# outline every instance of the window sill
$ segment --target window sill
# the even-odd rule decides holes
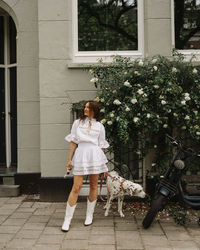
[[[192,56],[196,56],[195,57],[192,62],[194,66],[195,65],[199,65],[200,63],[200,50],[178,50],[177,49],[178,53],[182,54],[185,58],[185,61],[190,61],[192,57]]]
[[[130,57],[132,60],[140,58],[143,58],[143,53],[137,51],[132,52],[134,51],[128,52],[126,51],[122,52],[114,52],[98,53],[100,52],[92,53],[94,54],[84,52],[75,54],[75,55],[71,61],[70,60],[67,67],[72,69],[75,68],[90,68],[91,65],[99,65],[99,59],[101,59],[105,66],[110,64],[112,61],[113,60],[112,57],[115,56],[120,55],[118,56]]]

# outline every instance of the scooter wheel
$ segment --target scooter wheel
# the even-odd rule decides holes
[[[159,194],[156,195],[153,199],[151,203],[151,207],[147,214],[146,215],[142,223],[142,224],[145,229],[149,228],[152,223],[158,212],[162,210],[166,204],[166,197],[159,193]]]

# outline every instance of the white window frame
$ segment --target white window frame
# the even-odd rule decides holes
[[[200,49],[196,50],[198,49],[193,49],[187,50],[183,49],[181,50],[177,50],[177,51],[185,56],[185,60],[188,61],[192,58],[193,54],[194,55],[197,57],[193,60],[196,61],[200,61]],[[175,6],[174,4],[174,0],[171,0],[171,16],[172,14],[171,18],[172,22],[171,20],[172,27],[171,25],[172,35],[172,47],[175,48],[175,17],[174,6]]]
[[[102,58],[104,62],[108,62],[112,61],[111,55],[118,55],[127,56],[135,58],[139,58],[143,57],[144,53],[144,0],[138,0],[138,11],[137,15],[138,27],[138,50],[122,51],[85,51],[87,52],[82,51],[78,51],[78,10],[77,1],[79,0],[73,0],[72,3],[72,51],[73,49],[72,62],[75,63],[97,63],[98,58]]]

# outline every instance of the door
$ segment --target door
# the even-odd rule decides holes
[[[0,10],[0,168],[5,167],[17,167],[17,89],[16,80],[17,78],[16,73],[17,73],[16,66],[16,29],[13,19],[6,13]]]

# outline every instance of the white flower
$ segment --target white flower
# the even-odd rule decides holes
[[[151,115],[149,113],[146,115],[148,119],[149,117],[150,119]]]
[[[159,99],[164,99],[164,97],[165,96],[161,95],[160,94]]]
[[[177,113],[173,113],[174,117],[177,117],[179,115]]]
[[[136,75],[139,75],[139,72],[138,71],[134,71],[135,76]]]
[[[90,74],[93,74],[94,72],[91,68],[89,71]]]
[[[157,145],[155,143],[154,148],[157,148]]]
[[[156,72],[158,68],[159,67],[155,66],[153,68]]]
[[[111,112],[110,117],[113,118],[114,116],[113,112],[112,114]]]
[[[130,108],[128,107],[126,107],[125,111],[128,112],[130,111]]]
[[[89,81],[93,83],[94,83],[98,81],[98,78],[93,78]]]
[[[192,99],[188,96],[185,96],[185,100],[188,101]]]
[[[139,119],[138,117],[134,117],[133,119],[134,123],[136,123],[140,120]]]
[[[131,99],[131,103],[133,104],[137,103],[137,99],[136,98],[132,98],[134,99]]]
[[[128,80],[124,82],[124,85],[127,87],[132,87],[130,83],[128,81]]]
[[[140,60],[138,64],[139,66],[143,66],[143,64],[144,64],[142,60]]]
[[[172,69],[173,74],[174,73],[178,72],[177,71],[177,70],[174,66]]]
[[[147,94],[145,93],[144,92],[143,97],[147,97]]]
[[[141,154],[141,151],[139,150],[135,153],[139,155]]]
[[[190,118],[187,114],[184,119],[187,120],[191,119]]]
[[[197,131],[196,134],[199,135],[200,135],[200,131]]]
[[[158,60],[154,58],[152,61],[152,63],[156,63],[157,61]]]
[[[113,89],[112,93],[116,93],[118,91],[114,90]]]
[[[184,93],[184,99],[187,101],[191,100],[190,95],[189,93]]]
[[[100,101],[103,102],[104,102],[104,98],[101,98]]]
[[[154,88],[157,89],[160,87],[157,85],[153,85]]]
[[[144,93],[142,88],[140,89],[136,92],[140,95],[142,95]]]
[[[104,108],[100,110],[101,113],[105,113],[105,109]]]
[[[156,165],[156,163],[152,163],[152,165],[151,163],[152,167]]]
[[[108,125],[112,125],[112,121],[108,121],[107,123]]]
[[[120,118],[118,115],[116,119],[118,122]]]
[[[171,113],[171,109],[170,109],[166,112]]]
[[[162,105],[165,105],[166,103],[165,99],[164,101],[163,99],[161,102]]]
[[[194,126],[195,129],[199,129],[199,126],[197,125]]]
[[[197,74],[198,72],[196,68],[194,68],[192,72],[193,74]]]
[[[158,115],[155,116],[158,118],[160,118],[160,116]]]
[[[98,102],[100,101],[99,97],[96,97],[94,100]]]
[[[185,99],[184,101],[183,99],[181,102],[182,105],[185,105],[186,103]]]
[[[181,129],[184,130],[186,129],[186,126],[182,126]]]
[[[118,99],[115,99],[113,102],[113,104],[118,105],[122,104],[121,103]]]
[[[168,126],[169,125],[165,124],[164,123],[163,128],[167,128]]]
[[[198,111],[194,110],[196,111],[193,111],[196,116],[198,115]]]
[[[107,123],[106,122],[106,119],[102,119],[101,122],[103,124]]]
[[[124,74],[125,76],[127,73],[127,71],[125,71]]]

